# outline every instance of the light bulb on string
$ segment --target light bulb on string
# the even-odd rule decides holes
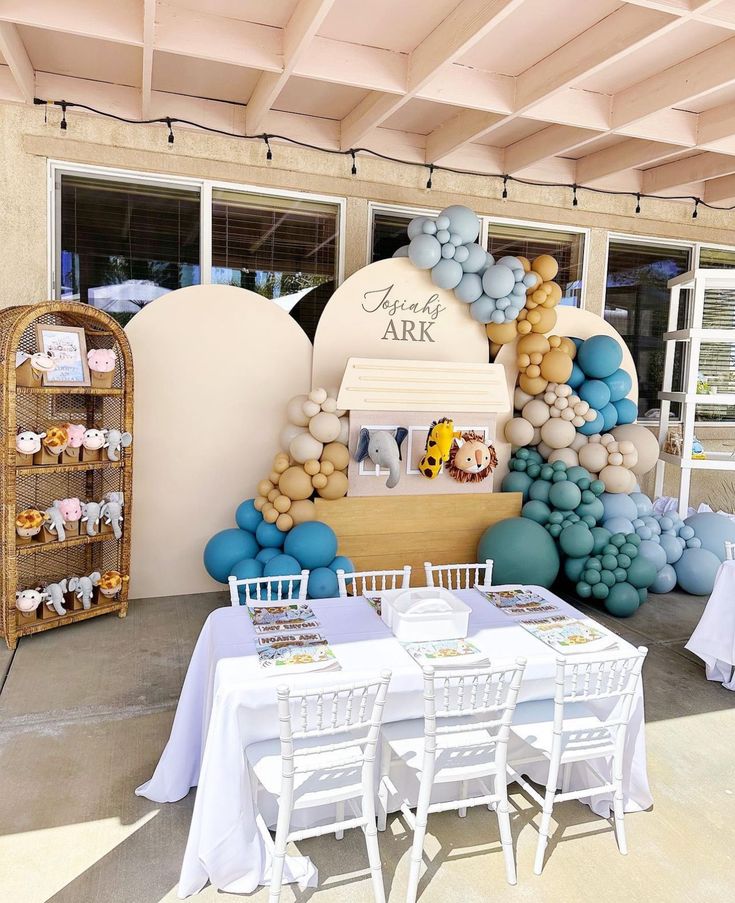
[[[637,200],[635,211],[636,215],[641,213],[641,208],[640,204],[641,198],[641,194],[637,192],[636,197],[636,202]]]
[[[578,204],[577,191],[577,187],[576,183],[572,186],[573,195],[572,206],[577,208]]]
[[[352,158],[352,163],[351,172],[352,176],[357,175],[356,156],[354,150],[349,150]]]
[[[508,175],[503,175],[503,185],[502,196],[501,194],[502,199],[507,199],[508,195],[507,185],[509,177]]]
[[[428,165],[429,173],[428,178],[426,184],[426,189],[431,189],[433,184],[432,180],[434,169],[434,163]]]
[[[697,219],[698,217],[698,207],[700,203],[700,199],[695,197],[694,202],[694,208],[692,212],[692,219]]]
[[[172,121],[170,117],[166,117],[165,122],[168,127],[169,131],[168,138],[168,142],[170,145],[174,144],[175,139],[172,127]]]
[[[273,157],[271,148],[269,142],[269,137],[267,134],[263,134],[263,139],[267,149],[266,158],[267,161],[271,161]]]
[[[60,129],[66,131],[67,127],[66,113],[67,105],[66,101],[62,100],[60,104],[62,111],[62,118],[60,122]]]

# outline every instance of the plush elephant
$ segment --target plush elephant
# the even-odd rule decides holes
[[[67,580],[64,579],[56,583],[48,584],[45,588],[45,592],[47,596],[46,604],[49,609],[53,608],[57,614],[61,615],[66,614],[66,609],[64,606],[64,594],[68,589]]]
[[[123,492],[111,492],[106,495],[100,510],[100,514],[105,520],[112,527],[115,538],[120,539],[122,535],[122,516],[123,496]]]
[[[91,606],[94,588],[98,585],[100,580],[100,573],[96,571],[86,576],[73,577],[69,580],[68,587],[69,591],[74,592],[78,598],[82,601],[83,609],[88,610]]]
[[[65,527],[65,521],[58,507],[55,504],[44,511],[44,517],[47,529],[51,532],[57,534],[57,538],[60,543],[66,540]]]
[[[87,502],[81,504],[82,510],[82,522],[86,522],[86,534],[89,536],[94,536],[98,534],[99,530],[101,514],[101,504],[96,502]]]
[[[377,430],[372,432],[365,427],[360,430],[359,438],[355,458],[359,463],[367,457],[375,464],[388,470],[389,474],[386,484],[386,488],[393,488],[398,484],[400,477],[401,445],[407,434],[407,430],[399,427],[395,430]]]
[[[120,453],[122,448],[128,447],[132,444],[133,438],[129,432],[122,432],[116,429],[112,429],[107,431],[107,454],[110,461],[120,461]]]

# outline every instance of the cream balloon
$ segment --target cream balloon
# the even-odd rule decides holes
[[[505,430],[505,438],[512,446],[521,447],[529,444],[533,441],[534,429],[533,425],[527,420],[521,417],[512,418],[506,425]]]
[[[341,421],[335,414],[322,411],[310,419],[309,426],[309,431],[313,437],[322,443],[328,443],[337,439],[341,430]]]
[[[584,467],[592,473],[599,473],[608,463],[608,454],[606,448],[598,443],[588,443],[578,450],[579,464]]]
[[[533,399],[525,404],[522,410],[522,417],[527,420],[535,427],[541,427],[548,420],[550,415],[549,411],[549,407],[542,399]]]
[[[599,479],[603,482],[608,493],[629,493],[633,491],[636,481],[633,472],[622,466],[608,465],[599,472]]]
[[[293,459],[300,463],[304,463],[309,460],[314,459],[319,459],[323,449],[323,443],[314,438],[311,434],[306,432],[295,437],[289,445],[289,451]]]
[[[299,426],[288,422],[281,431],[279,438],[282,449],[288,449],[291,443],[296,436],[303,434],[307,432],[305,427]]]
[[[294,425],[302,427],[307,427],[309,418],[303,411],[303,406],[307,399],[307,395],[299,395],[290,399],[287,405],[286,411],[289,422]]]
[[[611,431],[618,442],[632,442],[638,454],[638,461],[631,469],[635,475],[644,475],[654,467],[659,457],[659,448],[658,441],[653,433],[646,427],[641,424],[624,424],[615,428]]]
[[[576,429],[570,422],[559,418],[552,418],[545,423],[541,428],[541,436],[544,443],[554,449],[566,448],[570,446],[576,435]]]
[[[548,462],[552,464],[557,461],[561,461],[569,467],[575,466],[580,463],[577,452],[570,447],[557,449],[552,451],[548,458]]]

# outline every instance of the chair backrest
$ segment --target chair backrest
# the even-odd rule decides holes
[[[554,738],[568,732],[565,728],[564,719],[567,706],[575,703],[607,700],[614,705],[614,715],[604,721],[607,729],[625,728],[629,722],[633,700],[641,675],[642,666],[648,650],[639,646],[635,654],[622,657],[618,654],[610,653],[601,656],[583,655],[557,659],[554,707]]]
[[[483,730],[489,733],[488,743],[496,742],[495,762],[504,771],[507,758],[507,747],[511,724],[526,663],[525,658],[517,658],[513,664],[457,669],[435,669],[430,666],[424,667],[424,707],[425,755],[435,755],[437,735]]]
[[[329,768],[349,763],[354,766],[354,752],[356,745],[362,749],[363,762],[374,762],[391,671],[385,670],[368,681],[337,685],[325,688],[316,688],[293,694],[287,685],[279,686],[277,691],[283,779],[287,779],[300,770],[298,761],[306,754],[311,756],[329,753]]]
[[[469,589],[473,588],[475,584],[486,586],[491,585],[493,564],[492,559],[488,559],[483,563],[471,563],[434,565],[430,562],[424,562],[426,585],[430,587],[437,586],[448,590]]]
[[[725,541],[725,560],[735,560],[735,542]]]
[[[280,576],[239,579],[233,576],[228,577],[231,604],[235,606],[244,604],[252,607],[272,605],[277,602],[288,601],[305,601],[307,597],[307,590],[309,574],[309,570],[302,570],[300,574]]]
[[[344,598],[349,595],[358,596],[389,590],[410,588],[411,565],[406,565],[402,570],[383,570],[356,572],[346,572],[340,569],[337,570],[339,596]]]

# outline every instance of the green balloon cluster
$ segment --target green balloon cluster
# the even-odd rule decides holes
[[[596,526],[592,532],[594,541],[590,554],[580,557],[568,557],[564,565],[564,573],[576,586],[576,593],[583,599],[592,598],[603,602],[608,612],[619,617],[631,616],[646,599],[648,588],[656,579],[656,567],[650,560],[639,554],[641,539],[637,534],[612,533],[604,528]]]

